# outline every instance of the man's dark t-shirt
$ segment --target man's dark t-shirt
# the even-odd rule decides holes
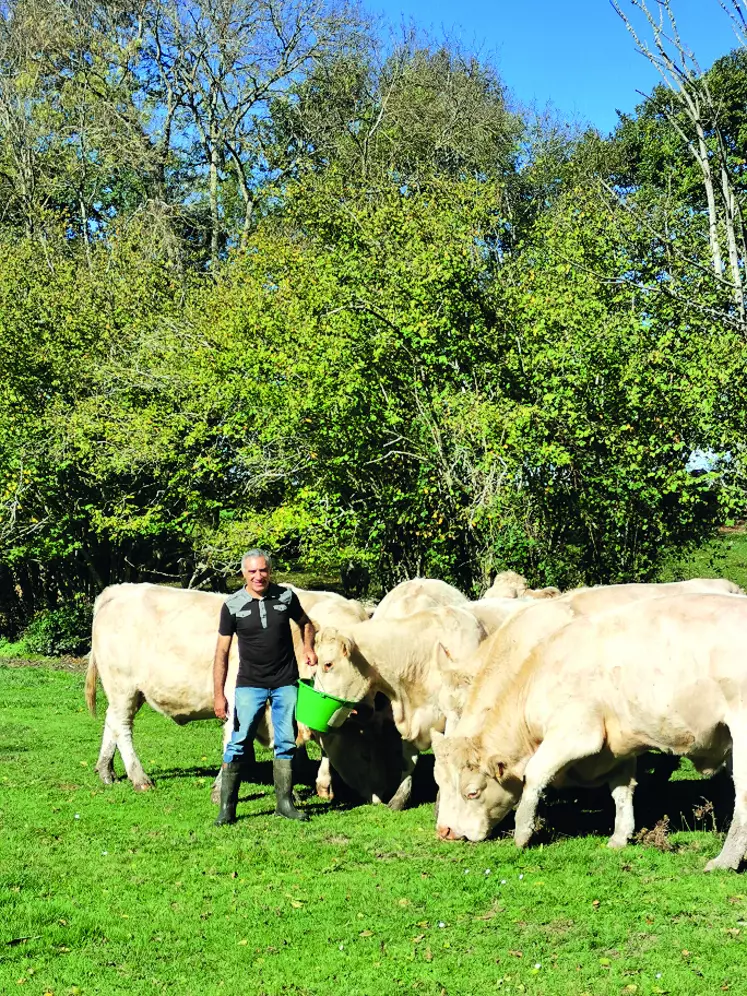
[[[304,613],[297,595],[291,589],[271,583],[263,598],[255,598],[242,589],[226,599],[221,610],[219,632],[221,636],[237,635],[239,666],[236,687],[253,687],[273,689],[294,683],[299,678],[289,619],[299,622]]]

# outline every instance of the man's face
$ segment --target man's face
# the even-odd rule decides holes
[[[262,557],[254,557],[246,559],[242,566],[242,574],[246,582],[247,590],[254,595],[261,596],[265,594],[270,584],[270,578],[271,572],[266,560]]]

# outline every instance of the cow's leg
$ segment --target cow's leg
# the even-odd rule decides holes
[[[108,737],[113,739],[124,763],[128,778],[135,789],[144,790],[152,788],[152,782],[144,770],[134,748],[132,734],[134,718],[145,699],[139,691],[133,694],[119,696],[110,700],[106,716],[105,727],[109,732]],[[111,749],[109,739],[107,739],[108,749]],[[102,754],[104,748],[102,743]]]
[[[334,794],[332,786],[332,772],[330,760],[326,753],[323,751],[322,756],[317,774],[315,786],[317,795],[321,798],[330,801],[334,800]]]
[[[117,743],[116,738],[111,728],[109,720],[109,711],[107,708],[107,715],[105,721],[100,752],[95,769],[104,784],[109,785],[115,781],[115,774],[113,762],[117,747]]]
[[[728,724],[732,739],[732,767],[735,795],[734,811],[731,824],[721,851],[717,856],[706,864],[705,869],[708,872],[719,869],[737,870],[747,851],[747,716],[737,715]]]
[[[591,757],[600,751],[604,742],[604,727],[596,718],[582,713],[573,721],[573,717],[566,717],[563,728],[550,731],[527,764],[524,773],[524,785],[521,799],[516,809],[514,838],[516,847],[524,848],[534,832],[536,812],[542,792],[566,767],[585,758]]]
[[[608,782],[616,809],[615,821],[613,834],[608,843],[608,847],[617,849],[626,846],[633,833],[635,825],[634,809],[633,804],[634,791],[637,784],[635,777],[636,771],[636,760],[632,758],[617,767],[610,774]]]
[[[409,741],[402,740],[403,778],[394,795],[388,803],[389,808],[395,811],[399,811],[405,808],[410,798],[412,791],[412,775],[419,755],[419,751],[415,744]]]

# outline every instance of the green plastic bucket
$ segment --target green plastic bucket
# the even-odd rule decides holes
[[[317,732],[322,733],[328,732],[329,728],[340,727],[358,703],[339,698],[315,689],[312,682],[306,679],[300,679],[298,686],[298,695],[296,707],[296,721]]]

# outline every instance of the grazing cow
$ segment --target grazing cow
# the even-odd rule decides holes
[[[723,579],[693,579],[688,581],[663,584],[628,584],[576,589],[550,601],[530,602],[521,599],[513,600],[518,610],[481,644],[472,660],[456,661],[439,646],[436,657],[445,684],[441,699],[446,716],[445,734],[452,735],[458,722],[460,735],[466,737],[479,734],[486,716],[499,699],[506,684],[538,643],[577,617],[598,614],[609,609],[670,594],[702,591],[706,593],[741,591],[736,585]],[[614,793],[617,810],[616,821],[611,846],[623,846],[633,825],[632,793],[627,794],[621,789]],[[577,772],[577,783],[589,787],[591,783]],[[572,779],[566,776],[564,781],[573,785]]]
[[[530,589],[524,577],[512,571],[504,571],[495,576],[492,586],[483,594],[482,599],[500,599],[504,598],[523,599],[551,599],[560,595],[560,590],[552,586],[539,589]]]
[[[92,646],[86,678],[86,699],[90,711],[95,714],[97,677],[101,677],[108,704],[100,754],[96,768],[104,784],[114,779],[113,758],[119,748],[129,779],[136,789],[146,789],[152,785],[134,749],[132,735],[134,717],[144,702],[181,725],[192,720],[214,718],[212,668],[219,617],[225,595],[146,584],[124,584],[109,586],[95,601]],[[355,603],[347,606],[337,603],[338,595],[329,599],[336,607],[333,613],[321,593],[314,592],[308,612],[310,618],[342,619],[349,623],[366,617],[366,612]],[[230,714],[238,661],[235,645],[229,659],[229,672],[226,688]],[[258,739],[266,744],[272,741],[268,716],[258,732]],[[224,742],[230,735],[230,721],[225,724]],[[305,609],[307,592],[298,592]]]
[[[495,700],[495,692],[491,687],[491,672],[497,672],[497,681],[502,682],[501,672],[509,660],[522,660],[540,640],[575,617],[595,614],[630,603],[678,593],[724,593],[743,594],[742,589],[726,579],[691,579],[686,581],[663,583],[635,583],[574,589],[548,601],[539,602],[525,599],[484,600],[470,604],[474,606],[487,605],[494,601],[503,606],[515,605],[515,611],[506,615],[505,621],[498,627],[491,630],[488,616],[480,617],[490,637],[481,645],[474,660],[464,661],[454,660],[439,649],[437,656],[446,687],[443,699],[448,702],[447,715],[458,718],[461,714],[474,683],[475,690],[470,708],[477,710],[491,706]]]
[[[402,809],[409,798],[412,785],[412,774],[419,751],[430,747],[432,727],[444,729],[445,717],[442,701],[443,683],[435,658],[436,647],[440,644],[457,660],[470,658],[486,635],[483,626],[463,608],[444,606],[401,618],[372,619],[347,628],[344,633],[335,628],[328,628],[318,632],[315,645],[319,663],[314,684],[318,689],[351,701],[362,701],[381,691],[390,701],[395,724],[403,740],[403,776],[400,786],[389,803],[391,809]]]
[[[418,612],[449,605],[465,608],[469,603],[468,599],[457,589],[445,582],[436,579],[416,578],[401,583],[388,592],[376,608],[372,617],[379,621],[384,619],[405,618]]]
[[[737,868],[747,851],[747,662],[743,656],[747,629],[747,599],[734,595],[679,593],[627,604],[591,617],[578,617],[537,644],[525,659],[507,670],[492,708],[478,722],[465,711],[451,738],[434,734],[435,772],[440,789],[439,834],[442,838],[481,840],[517,805],[515,839],[518,847],[526,846],[533,832],[537,803],[544,788],[569,778],[586,782],[608,780],[619,809],[628,810],[628,825],[618,825],[610,845],[621,846],[632,832],[632,794],[635,783],[632,766],[636,756],[651,748],[690,758],[701,773],[713,774],[732,752],[736,799],[733,821],[721,852],[705,869]]]

